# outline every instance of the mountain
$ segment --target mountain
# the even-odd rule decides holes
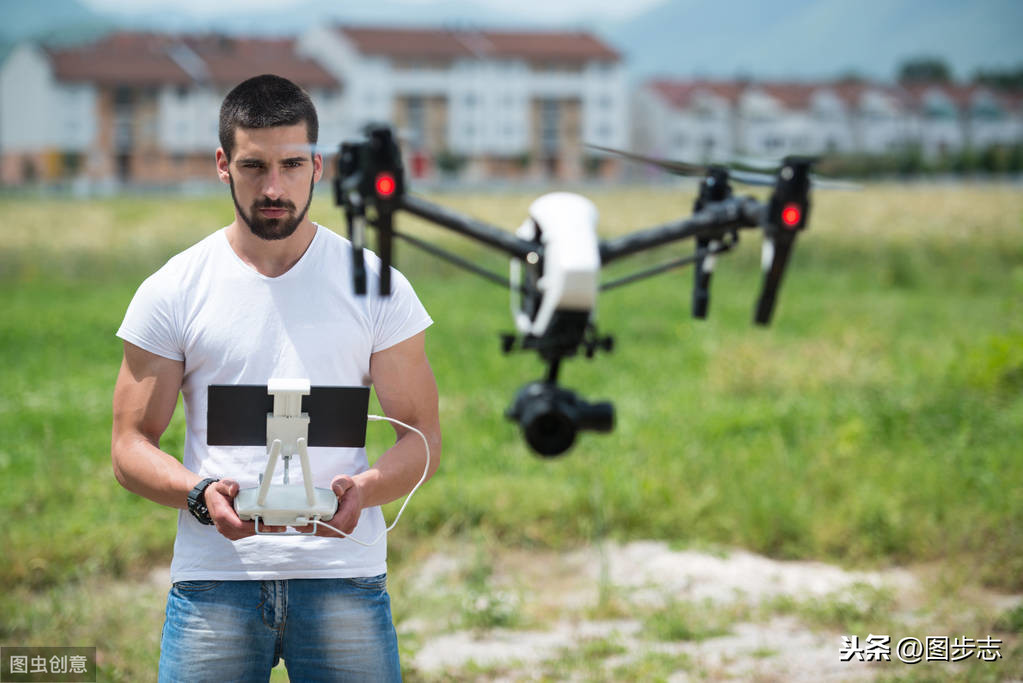
[[[1023,2],[1016,0],[801,0],[767,3],[757,0],[668,0],[633,19],[603,28],[604,36],[628,54],[630,70],[637,78],[658,74],[685,77],[701,76],[810,79],[854,73],[884,80],[893,80],[900,63],[907,58],[923,56],[941,57],[949,64],[956,78],[969,78],[978,67],[1007,67],[1023,65],[1023,40],[1019,39],[1023,20]]]
[[[239,3],[210,2],[204,9],[192,13],[153,9],[144,4],[134,7],[128,6],[114,14],[120,27],[171,32],[218,31],[256,35],[295,35],[318,23],[331,22],[366,24],[441,26],[469,25],[480,26],[514,22],[518,14],[502,10],[488,9],[484,12],[477,0],[443,0],[436,2],[400,2],[385,0],[371,3],[357,2],[324,2],[320,0],[304,0],[275,9],[253,9],[239,12]]]
[[[0,0],[0,16],[4,17],[0,25],[0,44],[11,45],[24,40],[37,40],[52,43],[67,44],[91,39],[114,27],[113,22],[102,14],[91,9],[77,0],[48,0],[44,2],[19,0]]]
[[[211,1],[189,12],[190,3],[169,1],[156,11],[152,2],[124,3],[120,9],[98,12],[81,0],[0,0],[4,21],[0,26],[0,44],[31,37],[63,42],[83,40],[112,28],[180,32],[211,32],[293,35],[321,22],[418,26],[585,29],[598,33],[625,55],[630,72],[635,79],[659,75],[679,77],[828,78],[852,74],[883,80],[893,80],[900,63],[908,58],[930,56],[945,59],[957,79],[968,79],[979,68],[1023,67],[1023,0],[785,0],[774,2],[755,0],[634,0],[631,11],[599,1],[550,3],[546,0],[520,0],[510,3],[499,0],[377,0],[373,2],[333,2],[300,0],[272,10],[238,0]]]

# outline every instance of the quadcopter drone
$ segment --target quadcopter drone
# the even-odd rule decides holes
[[[822,182],[810,174],[813,158],[787,156],[773,175],[715,165],[708,166],[666,161],[601,147],[592,148],[657,165],[675,174],[703,176],[692,216],[604,241],[597,237],[597,209],[586,197],[562,191],[541,196],[531,204],[527,218],[514,234],[407,193],[401,153],[391,128],[371,123],[362,138],[341,143],[334,183],[335,203],[343,209],[352,246],[353,284],[356,294],[366,294],[365,246],[367,225],[378,231],[377,252],[382,262],[378,291],[388,296],[394,237],[511,290],[516,333],[501,335],[503,351],[535,350],[547,367],[545,378],[520,387],[506,416],[520,425],[526,442],[540,456],[557,456],[571,448],[579,431],[609,432],[614,426],[614,407],[608,402],[590,403],[557,383],[561,361],[583,352],[587,357],[613,348],[613,338],[598,334],[593,316],[598,293],[685,265],[695,265],[692,299],[692,316],[705,319],[708,311],[710,282],[717,256],[736,247],[741,229],[758,228],[764,232],[762,285],[753,316],[758,325],[769,325],[795,239],[806,226],[811,182]],[[393,216],[402,210],[507,254],[512,259],[509,277],[502,276],[423,240],[395,229]],[[694,254],[608,282],[600,282],[600,268],[626,256],[688,238],[696,241]],[[768,201],[732,195],[731,181],[774,187]]]

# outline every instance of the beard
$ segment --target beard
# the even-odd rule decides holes
[[[234,186],[233,177],[229,177],[232,198],[238,213],[253,235],[267,241],[282,240],[292,235],[306,216],[312,199],[314,184],[314,179],[310,180],[309,195],[307,201],[301,212],[296,214],[296,205],[291,201],[280,199],[276,200],[264,199],[254,200],[248,213],[239,205]],[[265,218],[260,215],[259,210],[265,208],[287,209],[288,215],[283,218]]]

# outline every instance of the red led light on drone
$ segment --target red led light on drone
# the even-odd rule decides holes
[[[381,173],[376,176],[375,186],[376,194],[380,197],[385,199],[391,197],[396,190],[396,182],[393,176],[388,173]]]
[[[781,213],[781,219],[783,224],[787,227],[792,228],[798,226],[802,218],[802,208],[797,204],[792,203],[785,206]]]

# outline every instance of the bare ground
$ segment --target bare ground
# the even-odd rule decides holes
[[[1023,664],[1017,634],[994,630],[1006,614],[1023,607],[1022,595],[1000,595],[971,586],[968,576],[937,567],[856,572],[820,562],[778,561],[739,550],[712,552],[673,549],[660,542],[635,542],[622,545],[609,544],[565,553],[502,549],[494,546],[447,549],[403,566],[391,582],[394,601],[406,607],[395,612],[410,680],[670,680],[849,681],[885,679],[1023,680]],[[900,661],[895,648],[901,638],[943,637],[998,638],[997,650],[988,648],[993,661],[983,661],[977,648],[959,662],[910,664]],[[860,661],[856,653],[843,662],[844,637],[856,635],[863,647],[869,635],[890,635],[890,661]]]

